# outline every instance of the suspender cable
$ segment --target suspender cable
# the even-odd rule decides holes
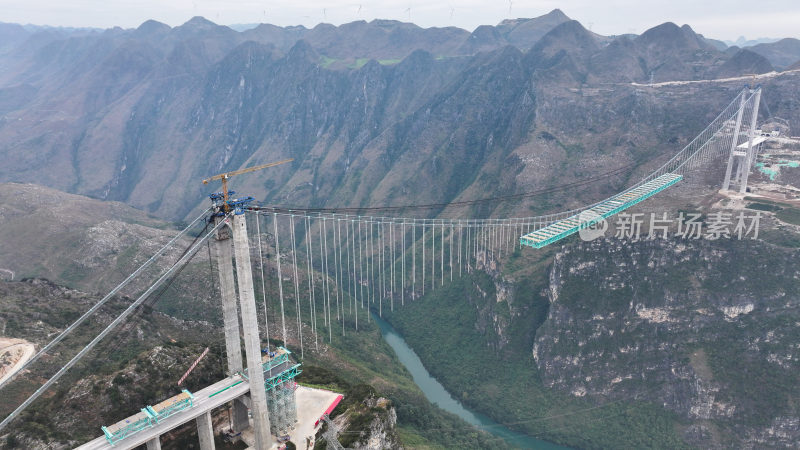
[[[444,221],[442,221],[441,232],[441,262],[440,267],[441,277],[441,284],[443,287],[444,281],[444,261],[445,247],[444,243],[445,235],[445,226]]]
[[[307,274],[309,285],[309,292],[310,312],[312,324],[312,329],[315,340],[315,349],[319,351],[318,342],[317,320],[316,313],[315,283],[313,279],[313,256],[312,247],[310,242],[312,237],[312,228],[310,219],[307,215],[305,218],[306,234],[307,256],[308,269]]]
[[[422,222],[422,261],[420,261],[422,266],[422,295],[425,295],[425,222]]]
[[[458,226],[458,256],[459,272],[459,276],[462,276],[462,259],[463,229],[461,221],[459,219]]]
[[[401,249],[402,257],[402,264],[401,287],[401,306],[404,306],[405,279],[405,268],[406,246],[406,224],[405,219],[403,219],[402,228],[402,245]]]
[[[361,221],[358,221],[358,235],[359,257],[359,280],[357,289],[360,290],[361,306],[362,310],[364,307],[364,286],[363,282],[364,278],[364,272],[363,251],[361,234],[362,230],[361,227]]]
[[[341,227],[341,219],[337,218],[336,225],[336,232],[338,236],[339,248],[339,257],[338,261],[339,277],[339,287],[338,289],[340,301],[340,320],[344,326],[345,310],[345,299],[344,297],[345,293],[344,286],[345,282],[344,275],[344,267],[342,261],[344,251],[347,247],[345,242],[342,240]]]
[[[453,281],[453,244],[454,230],[454,226],[451,221],[450,227],[449,242],[449,261],[450,277],[450,281]]]
[[[390,221],[390,245],[391,275],[391,286],[390,291],[391,311],[393,311],[393,298],[395,287],[395,251],[394,228],[394,223]]]
[[[350,244],[352,248],[352,265],[353,271],[352,275],[353,283],[352,294],[353,298],[352,305],[353,309],[355,309],[355,327],[358,331],[358,283],[356,282],[357,276],[356,265],[355,242],[356,237],[355,232],[355,224],[351,219],[350,224],[350,234],[352,237],[350,240]]]
[[[319,248],[320,268],[319,272],[321,275],[321,295],[323,310],[323,324],[327,326],[326,302],[325,285],[326,278],[324,270],[324,251],[323,247],[324,243],[323,236],[323,220],[320,216],[318,219],[319,231]]]
[[[505,249],[507,254],[507,242],[505,238],[506,236],[505,224],[501,222],[499,231],[500,235],[500,254],[501,258]]]
[[[382,260],[383,268],[382,272],[383,288],[384,299],[386,299],[387,295],[389,291],[390,277],[389,268],[390,265],[388,260],[389,258],[389,253],[387,243],[387,231],[386,226],[389,222],[382,222],[381,229],[382,230],[381,237]]]
[[[339,239],[337,244],[337,233],[338,219],[335,220],[332,225],[333,248],[334,252],[333,258],[334,262],[334,278],[335,282],[334,285],[336,293],[337,321],[340,320],[340,280],[339,263],[338,259],[337,254],[339,254],[341,249],[341,243]]]
[[[435,282],[436,252],[435,244],[436,232],[436,224],[434,219],[431,225],[432,242],[431,249],[431,291],[435,290]]]
[[[382,317],[382,301],[385,296],[385,246],[383,236],[383,223],[381,222],[377,223],[378,234],[378,241],[379,248],[378,253],[379,263],[378,267],[379,277],[378,283],[380,293],[379,298],[379,317]]]
[[[371,290],[371,303],[374,304],[375,302],[375,286],[374,279],[375,281],[374,270],[375,261],[374,242],[374,224],[371,222],[369,222],[369,238],[368,243],[370,248],[369,253],[369,283]]]
[[[471,225],[468,224],[467,229],[467,238],[465,251],[466,255],[467,272],[469,273],[471,271],[470,258],[470,253],[472,242],[471,235],[472,229]]]
[[[416,224],[414,219],[412,219],[412,280],[412,299],[416,299],[415,279],[416,281]]]
[[[295,224],[294,217],[292,213],[290,221],[292,252],[293,269],[295,293],[297,327],[301,350],[301,360],[304,356],[302,325],[301,310],[299,294],[299,285],[297,264],[296,249]]]
[[[345,323],[344,316],[345,318],[344,305],[344,284],[342,258],[343,246],[345,246],[342,241],[341,230],[341,220],[337,218],[336,223],[336,233],[338,236],[338,241],[339,243],[338,250],[339,255],[338,260],[338,279],[339,285],[337,288],[337,299],[340,298],[340,302],[337,306],[337,318],[339,315],[342,325],[343,337],[345,333]]]
[[[283,289],[281,266],[281,259],[279,243],[278,222],[277,215],[273,212],[273,216],[275,239],[276,260],[277,272],[277,277],[279,290],[279,294],[281,313],[282,336],[284,345],[288,345],[286,328]]]
[[[480,232],[479,236],[480,238],[478,242],[478,250],[475,255],[481,255],[483,259],[482,260],[485,268],[487,252],[488,250],[487,242],[488,242],[487,228],[485,224],[480,225]],[[477,269],[477,262],[476,267]]]
[[[492,256],[500,253],[500,225],[495,222],[492,226],[492,235],[491,233],[492,239],[489,245],[491,245],[492,251]]]
[[[484,255],[484,271],[488,267],[490,247],[491,243],[490,237],[491,227],[489,226],[484,226],[484,238],[485,242]]]
[[[352,243],[349,224],[352,222],[346,220],[345,225],[345,245],[347,249],[347,255],[346,259],[347,263],[347,271],[349,271],[351,266],[351,262],[353,261],[351,249]],[[352,278],[348,275],[347,279],[348,287],[348,291],[350,298],[348,302],[348,311],[352,316],[352,301],[354,297],[352,286]]]
[[[474,262],[473,271],[477,270],[478,263],[478,259],[479,255],[478,256],[479,245],[481,234],[482,228],[480,225],[476,225],[474,232],[473,246]]]
[[[491,251],[493,253],[495,252],[496,246],[496,227],[494,224],[490,223],[488,226],[488,231],[487,238],[488,236],[487,246]]]
[[[259,262],[261,280],[262,296],[264,307],[265,330],[267,338],[267,349],[269,352],[269,339],[270,337],[268,321],[268,312],[266,293],[265,289],[264,262],[262,251],[262,244],[260,228],[260,214],[255,214],[256,224],[256,228],[258,248]]]
[[[324,247],[324,264],[323,275],[325,282],[326,306],[327,325],[329,333],[329,343],[333,342],[332,341],[331,305],[330,298],[331,298],[330,287],[328,256],[329,251],[328,248],[327,235],[326,218],[323,216],[322,224]]]

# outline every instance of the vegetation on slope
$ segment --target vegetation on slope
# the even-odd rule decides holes
[[[512,428],[546,440],[582,448],[676,448],[684,446],[673,430],[673,415],[656,406],[643,402],[597,402],[586,399],[578,399],[549,390],[542,384],[535,361],[525,343],[532,340],[524,324],[542,323],[547,314],[540,291],[527,291],[532,297],[515,296],[516,301],[525,301],[529,310],[518,316],[517,326],[508,330],[512,342],[507,349],[496,351],[496,335],[490,330],[479,331],[475,325],[481,321],[479,312],[487,298],[492,302],[496,295],[494,284],[488,275],[479,272],[439,288],[390,315],[389,319],[419,355],[428,370],[459,400],[470,408],[479,411]],[[491,307],[496,311],[503,309],[509,314],[508,302],[500,302]]]

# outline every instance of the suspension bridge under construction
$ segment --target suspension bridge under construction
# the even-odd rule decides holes
[[[365,216],[341,210],[288,209],[256,204],[251,197],[232,197],[225,184],[224,192],[212,195],[212,205],[133,273],[25,363],[14,375],[27,369],[148,268],[154,265],[198,224],[207,224],[205,230],[174,264],[168,264],[157,279],[111,323],[0,423],[1,431],[122,322],[183,267],[207,242],[212,246],[217,265],[227,361],[227,377],[195,392],[184,391],[153,406],[141,405],[141,409],[123,421],[98,428],[99,437],[79,447],[87,449],[132,448],[146,443],[148,450],[160,449],[160,436],[187,422],[195,421],[202,450],[215,448],[211,412],[218,408],[230,408],[233,431],[238,432],[252,427],[255,449],[271,449],[278,437],[294,426],[297,416],[293,380],[303,368],[284,347],[261,348],[266,337],[260,335],[254,281],[259,279],[265,297],[265,248],[274,254],[270,260],[277,274],[279,317],[272,319],[280,328],[274,333],[288,343],[287,320],[295,321],[300,361],[307,346],[319,347],[320,341],[359,330],[359,320],[369,320],[369,310],[381,315],[384,308],[395,309],[458,276],[486,267],[492,261],[525,247],[543,248],[638,204],[683,180],[698,169],[714,163],[726,168],[722,188],[746,193],[749,173],[759,151],[756,133],[761,89],[746,87],[699,135],[656,170],[622,192],[582,208],[551,214],[523,218],[455,219]],[[0,389],[12,382],[9,376]]]

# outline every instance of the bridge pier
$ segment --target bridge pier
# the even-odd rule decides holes
[[[250,426],[248,414],[248,408],[244,401],[240,398],[233,401],[231,416],[231,427],[233,432],[237,433],[242,431]]]
[[[147,450],[161,450],[160,437],[161,436],[158,436],[146,442],[146,446]]]
[[[215,450],[213,427],[210,411],[208,411],[196,418],[199,442],[201,450]]]
[[[266,391],[264,387],[265,383],[261,357],[261,345],[259,333],[250,259],[249,241],[247,236],[246,219],[244,214],[235,214],[233,218],[233,234],[241,312],[249,379],[251,388],[251,409],[255,439],[255,447],[259,450],[265,450],[271,447],[270,421],[268,415]]]

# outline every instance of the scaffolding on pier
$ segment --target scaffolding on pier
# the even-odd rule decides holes
[[[262,358],[262,366],[265,381],[264,385],[267,396],[267,404],[270,421],[270,432],[276,436],[287,434],[294,426],[297,421],[296,398],[295,392],[297,384],[293,379],[302,372],[301,364],[293,364],[289,356],[291,352],[283,347],[279,347],[274,351],[267,351]],[[247,368],[243,374],[247,379]]]

